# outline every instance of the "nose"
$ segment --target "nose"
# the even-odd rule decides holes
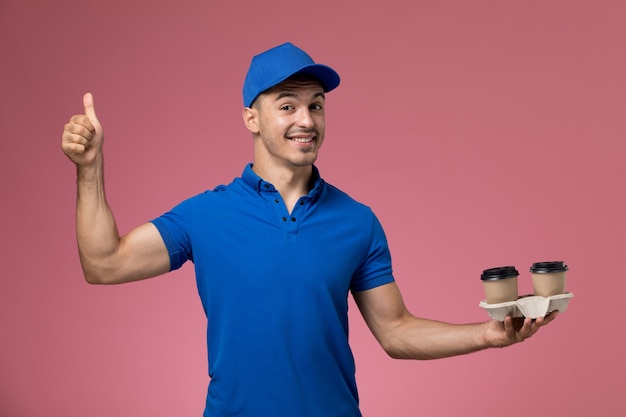
[[[306,106],[298,110],[298,112],[297,123],[299,127],[308,128],[312,127],[314,124],[313,119],[309,110]]]

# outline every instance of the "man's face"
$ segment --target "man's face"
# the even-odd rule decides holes
[[[324,138],[325,124],[325,115],[324,111],[325,99],[323,88],[317,80],[305,79],[290,79],[272,88],[258,97],[252,107],[256,113],[257,126],[255,149],[255,158],[260,158],[267,163],[293,167],[311,166],[316,160],[318,151],[322,144]]]

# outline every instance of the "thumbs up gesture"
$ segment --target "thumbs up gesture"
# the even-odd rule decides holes
[[[103,129],[96,115],[93,96],[91,93],[86,93],[83,98],[84,114],[80,115],[74,115],[65,126],[62,137],[62,150],[73,162],[79,166],[87,166],[93,164],[99,156],[101,158],[102,145],[104,138]]]

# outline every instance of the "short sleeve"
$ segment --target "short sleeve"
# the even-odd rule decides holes
[[[360,265],[353,278],[351,286],[351,291],[356,292],[371,289],[394,281],[392,270],[392,265],[390,252],[385,234],[381,224],[375,215],[373,215],[370,239],[367,254],[362,264]]]
[[[162,237],[167,248],[170,259],[170,270],[174,270],[178,269],[188,260],[193,261],[193,253],[191,245],[190,232],[193,220],[193,204],[191,200],[188,200],[175,207],[170,211],[150,221],[156,226]]]

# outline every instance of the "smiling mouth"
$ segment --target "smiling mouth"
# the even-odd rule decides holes
[[[308,143],[312,142],[315,138],[316,137],[288,137],[288,139],[298,143]]]

